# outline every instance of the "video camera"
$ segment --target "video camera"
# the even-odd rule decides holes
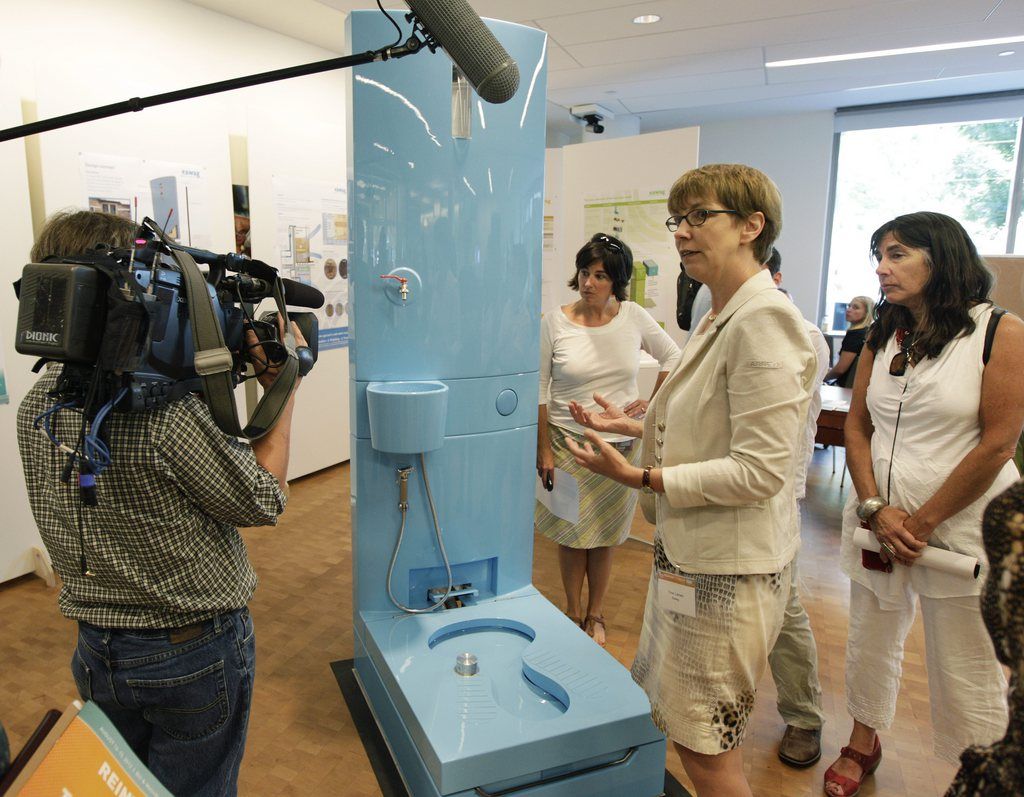
[[[280,277],[272,266],[234,254],[217,254],[180,245],[168,238],[151,219],[144,219],[134,248],[126,249],[101,248],[79,256],[25,265],[22,278],[15,286],[19,300],[16,351],[65,364],[57,398],[77,404],[89,417],[107,402],[121,410],[140,411],[162,406],[192,392],[201,392],[219,427],[227,433],[253,439],[272,428],[298,378],[310,372],[317,358],[318,319],[312,312],[287,312],[306,338],[307,346],[297,347],[289,324],[281,337],[277,318],[286,312],[286,303],[316,309],[324,304],[324,294],[310,286]],[[264,395],[245,429],[241,428],[231,391],[243,380],[250,361],[256,369],[274,367],[281,372]],[[272,296],[278,311],[253,318],[254,306]],[[245,326],[255,331],[258,344],[246,344]],[[205,276],[196,262],[209,266]]]

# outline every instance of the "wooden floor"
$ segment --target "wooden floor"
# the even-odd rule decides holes
[[[349,470],[346,464],[294,482],[289,509],[276,529],[250,530],[245,534],[260,582],[252,608],[257,630],[256,693],[240,787],[242,795],[338,795],[366,797],[380,793],[329,667],[330,661],[352,657],[349,498]],[[805,513],[801,562],[803,597],[817,637],[826,716],[822,762],[806,771],[792,770],[779,763],[774,751],[784,725],[775,710],[775,692],[770,676],[763,681],[744,750],[746,767],[755,795],[821,795],[822,774],[850,733],[843,692],[844,649],[847,626],[848,581],[837,568],[841,505],[849,489],[839,489],[839,473],[832,474],[832,453],[819,451],[811,467]],[[16,751],[47,707],[64,707],[76,694],[68,666],[76,628],[56,611],[56,592],[33,576],[0,585],[0,717]],[[861,795],[929,797],[943,793],[955,769],[934,759],[920,619],[908,639],[903,682],[894,729],[882,734],[884,761]],[[606,613],[609,629],[608,651],[628,667],[636,647],[651,560],[650,547],[630,540],[618,550]],[[535,584],[558,605],[563,605],[554,544],[536,539]],[[650,539],[653,530],[638,517],[633,534]],[[672,753],[666,765],[684,784],[688,783]]]

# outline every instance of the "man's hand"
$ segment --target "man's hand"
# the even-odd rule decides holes
[[[275,382],[281,370],[280,365],[271,364],[264,349],[255,333],[251,328],[246,328],[245,333],[245,340],[247,348],[247,355],[256,370],[256,378],[264,390],[268,390]],[[307,342],[295,321],[290,323],[297,347],[306,346]],[[278,314],[278,335],[282,348],[285,332],[284,317]],[[296,387],[301,379],[300,377],[296,379]]]

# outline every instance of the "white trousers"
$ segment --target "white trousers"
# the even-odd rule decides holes
[[[935,755],[955,765],[961,752],[971,744],[990,744],[1004,736],[1008,718],[1006,681],[981,616],[978,596],[930,598],[921,595],[920,600],[924,625],[930,703]],[[893,722],[902,671],[904,643],[915,618],[916,603],[914,594],[908,590],[906,603],[882,609],[874,592],[855,582],[851,582],[850,619],[846,655],[847,709],[853,718],[874,729],[888,729]]]

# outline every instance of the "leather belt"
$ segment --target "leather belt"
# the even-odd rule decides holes
[[[173,644],[181,644],[197,638],[203,634],[208,620],[190,625],[176,628],[167,629],[168,639]]]

